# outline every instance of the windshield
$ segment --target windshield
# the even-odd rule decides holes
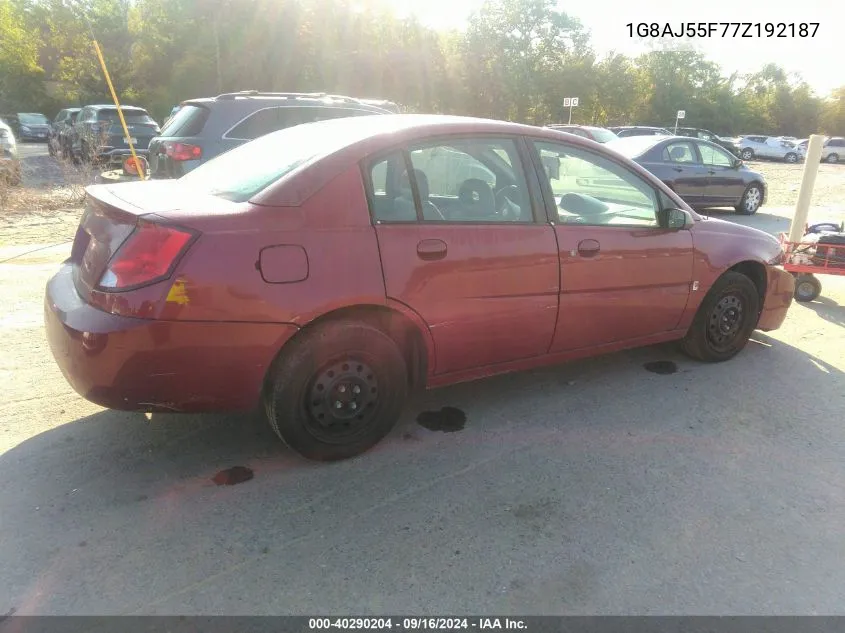
[[[286,174],[315,158],[339,149],[349,142],[351,136],[360,135],[355,126],[348,125],[349,119],[336,119],[299,125],[269,134],[239,146],[201,165],[181,178],[180,182],[203,193],[217,196],[235,202],[244,202]]]
[[[594,139],[598,142],[603,143],[607,143],[611,141],[615,140],[619,138],[616,134],[609,130],[600,128],[592,128],[590,131]]]
[[[48,124],[49,122],[46,116],[42,114],[32,113],[22,113],[18,115],[19,122],[23,125],[37,125]]]
[[[124,118],[127,124],[131,123],[150,124],[154,123],[153,119],[143,110],[127,109],[122,109]],[[99,121],[120,122],[117,109],[99,110],[97,117]]]

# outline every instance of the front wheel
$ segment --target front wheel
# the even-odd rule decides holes
[[[839,159],[838,154],[834,153],[832,153],[827,156],[826,162],[833,164],[837,163]]]
[[[736,213],[742,215],[754,215],[762,204],[763,196],[761,186],[754,184],[748,186],[741,199],[739,204],[735,208]]]
[[[749,149],[743,149],[741,152],[741,158],[744,160],[750,160],[754,158],[754,154],[753,150]]]
[[[682,341],[682,350],[693,358],[707,362],[721,362],[731,359],[744,348],[757,323],[760,310],[760,299],[756,286],[747,276],[737,272],[729,271],[720,277],[714,284],[703,300],[686,335]]]
[[[785,159],[786,163],[796,163],[798,159],[798,158],[797,154],[791,152],[786,154]]]
[[[270,370],[264,396],[265,407],[272,428],[288,446],[306,458],[321,461],[332,461],[354,457],[370,449],[388,434],[400,416],[408,391],[408,371],[401,351],[393,340],[380,330],[367,324],[353,321],[336,321],[320,325],[290,343],[290,347],[282,352]]]
[[[794,298],[799,302],[809,302],[813,301],[820,296],[822,288],[820,281],[813,274],[802,274],[796,276]]]

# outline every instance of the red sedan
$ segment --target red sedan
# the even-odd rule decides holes
[[[311,459],[332,460],[360,454],[382,439],[397,421],[409,391],[676,339],[692,357],[708,362],[729,360],[743,348],[753,330],[779,328],[793,299],[793,277],[781,269],[778,241],[761,231],[697,215],[675,194],[639,165],[589,140],[538,127],[457,117],[394,115],[325,121],[282,130],[236,148],[176,181],[91,186],[70,258],[47,284],[45,306],[46,329],[54,357],[75,391],[105,407],[151,412],[247,410],[262,402],[275,431],[289,446]]]

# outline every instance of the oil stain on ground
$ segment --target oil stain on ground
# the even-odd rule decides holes
[[[453,407],[444,407],[437,411],[425,411],[420,413],[417,417],[417,422],[426,429],[433,431],[439,431],[448,433],[463,430],[466,423],[466,414],[460,409]]]
[[[666,375],[675,373],[679,370],[675,362],[669,361],[652,361],[644,364],[644,368],[650,372],[662,375]]]
[[[211,479],[217,486],[228,485],[236,485],[251,480],[254,476],[253,471],[247,467],[239,466],[234,467],[220,471]]]

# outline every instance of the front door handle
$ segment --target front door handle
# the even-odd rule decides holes
[[[446,243],[438,239],[426,239],[419,242],[417,246],[417,254],[419,258],[426,261],[444,259],[447,253],[447,247]]]
[[[682,172],[683,170],[683,168],[681,167],[673,167],[673,170],[677,172]]]
[[[594,257],[600,252],[600,245],[598,241],[593,239],[585,239],[578,243],[578,253],[583,257]]]
[[[713,175],[717,172],[716,171],[712,169],[708,171],[708,174]]]

